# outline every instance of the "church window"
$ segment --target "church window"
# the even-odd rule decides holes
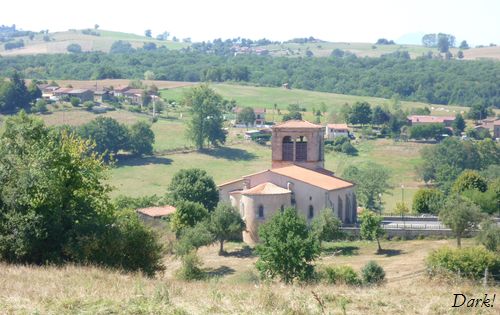
[[[296,161],[307,161],[307,138],[304,136],[300,136],[296,141],[295,145],[296,147]]]
[[[280,212],[283,213],[284,211],[284,205],[281,205],[280,208]]]
[[[309,208],[308,216],[310,220],[311,219],[314,217],[314,209],[312,205],[310,205]]]
[[[291,137],[290,136],[286,136],[283,138],[282,145],[282,160],[285,161],[293,161],[293,148],[294,144]]]
[[[258,210],[258,218],[264,218],[264,207],[263,205],[259,205]]]

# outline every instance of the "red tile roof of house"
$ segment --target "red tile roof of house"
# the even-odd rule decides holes
[[[281,124],[273,126],[272,128],[274,129],[289,128],[300,128],[319,129],[324,128],[323,126],[314,124],[310,122],[302,120],[290,120]]]
[[[158,207],[153,207],[137,209],[137,213],[138,212],[151,217],[161,217],[169,215],[175,212],[176,208],[172,206],[168,205],[164,206]]]
[[[413,123],[443,123],[446,121],[452,121],[456,118],[452,116],[437,116],[417,115],[410,115],[412,116],[408,116],[408,121],[409,120]]]
[[[265,182],[265,183],[260,184],[252,188],[241,191],[240,192],[241,194],[246,195],[274,195],[287,194],[291,193],[291,191],[287,189],[278,186],[274,184],[269,182]]]
[[[348,124],[327,124],[327,128],[331,129],[340,130],[350,130],[348,126],[346,125]]]
[[[321,172],[312,170],[302,167],[295,165],[292,165],[283,167],[271,169],[270,172],[289,177],[326,190],[334,190],[346,188],[355,186],[352,183],[334,176],[330,176]]]

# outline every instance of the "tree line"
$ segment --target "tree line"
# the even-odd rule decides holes
[[[0,76],[9,76],[15,68],[22,71],[23,76],[36,79],[78,79],[82,80],[116,78],[143,79],[145,71],[154,71],[156,79],[199,82],[204,81],[222,82],[229,81],[241,81],[266,86],[281,86],[285,81],[293,88],[366,96],[390,98],[398,94],[402,99],[440,104],[462,104],[468,106],[476,104],[500,107],[500,82],[495,78],[500,69],[500,63],[486,60],[471,61],[459,60],[436,60],[423,57],[412,60],[406,54],[393,54],[376,58],[365,57],[360,59],[351,53],[320,58],[295,58],[247,55],[234,55],[223,52],[199,50],[192,48],[175,51],[162,47],[153,50],[141,49],[129,50],[130,46],[123,42],[116,45],[121,47],[118,51],[124,50],[128,53],[119,52],[111,54],[96,52],[71,54],[6,57],[0,59]]]

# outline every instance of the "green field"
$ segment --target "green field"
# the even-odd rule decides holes
[[[358,101],[366,101],[373,105],[385,105],[390,106],[394,102],[388,99],[372,97],[347,95],[331,93],[294,89],[288,90],[283,88],[261,87],[226,84],[210,84],[210,87],[227,99],[232,100],[236,100],[239,106],[248,106],[256,108],[260,108],[273,109],[275,103],[278,105],[278,109],[285,110],[289,104],[298,104],[302,107],[306,108],[308,112],[304,118],[311,119],[308,115],[314,106],[318,110],[323,102],[326,105],[329,111],[336,108],[340,108],[344,103],[352,104]],[[466,107],[457,106],[429,104],[418,102],[401,101],[401,104],[404,109],[429,107],[433,115],[455,115],[456,113],[466,111]],[[164,98],[178,101],[182,100],[185,92],[189,87],[174,89],[162,90],[160,95]],[[273,111],[269,111],[271,117],[265,117],[271,121]]]

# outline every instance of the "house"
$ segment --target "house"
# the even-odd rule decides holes
[[[128,86],[118,86],[113,89],[113,95],[117,97],[123,96],[124,92],[129,91],[127,90],[132,89]]]
[[[481,121],[480,124],[474,127],[478,131],[482,129],[485,130],[489,130],[489,131],[493,138],[500,138],[500,119],[493,118],[489,118]]]
[[[92,101],[94,96],[94,92],[90,90],[86,89],[61,88],[59,88],[54,91],[53,95],[59,98],[59,99],[64,98],[70,98],[75,97],[79,99],[81,103],[85,102],[86,101]]]
[[[334,138],[343,136],[345,137],[349,137],[350,130],[347,124],[327,124],[326,129],[326,138],[330,140],[334,139]]]
[[[345,224],[351,224],[356,222],[357,210],[356,196],[354,190],[355,184],[335,176],[332,172],[324,169],[324,137],[325,127],[300,120],[292,120],[272,127],[272,157],[271,168],[219,185],[219,196],[221,201],[230,203],[239,210],[241,216],[246,224],[246,229],[243,233],[243,240],[250,245],[259,241],[257,232],[259,225],[265,222],[277,212],[287,207],[295,207],[300,214],[307,218],[309,223],[324,209],[329,209]]]
[[[266,108],[255,108],[253,110],[255,114],[255,121],[249,126],[259,126],[264,125],[265,121]],[[244,109],[240,107],[234,107],[233,112],[237,115]],[[237,119],[236,118],[235,124],[238,125],[245,125],[245,124]]]
[[[136,211],[141,219],[145,220],[146,221],[151,221],[158,220],[164,217],[168,216],[172,214],[176,211],[176,208],[172,206],[168,205],[164,206],[156,207],[152,207],[137,209]]]
[[[410,115],[412,116],[408,116],[408,122],[409,122],[411,126],[420,125],[431,124],[436,123],[440,123],[447,127],[451,127],[453,122],[456,118],[453,116],[438,116],[418,115]]]
[[[94,99],[93,97],[94,102],[96,102],[103,103],[103,102],[111,100],[111,93],[107,90],[95,90],[94,93]]]
[[[127,89],[127,90],[122,93],[122,94],[127,101],[131,104],[138,105],[142,105],[142,95],[144,90],[142,89]]]

